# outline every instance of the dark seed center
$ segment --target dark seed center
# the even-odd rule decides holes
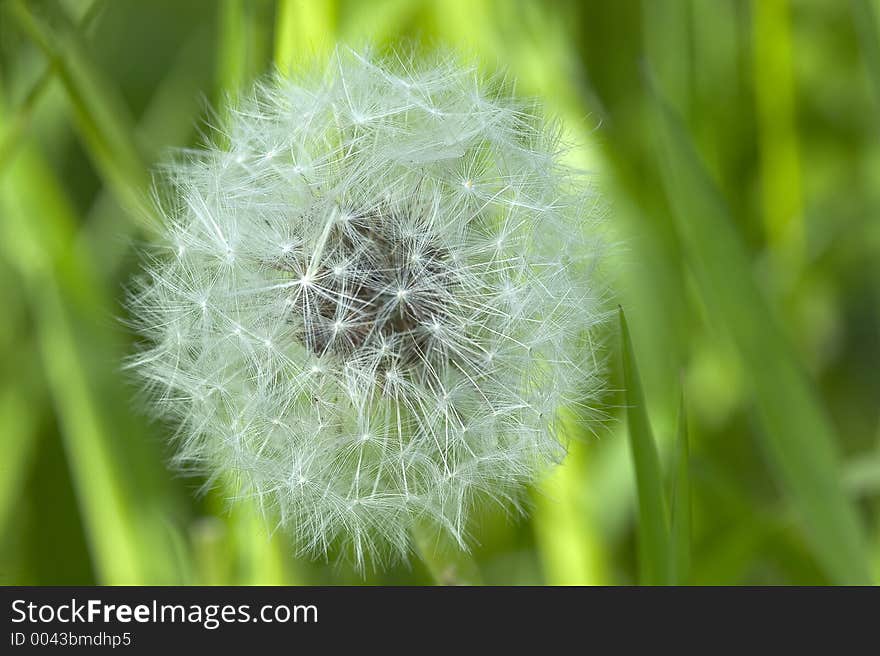
[[[456,285],[456,275],[449,262],[450,253],[429,236],[428,231],[402,230],[401,225],[413,225],[412,221],[401,221],[388,210],[382,208],[366,212],[352,213],[331,228],[320,264],[313,270],[314,290],[310,295],[311,302],[297,303],[292,311],[301,316],[290,317],[301,327],[300,339],[309,350],[319,356],[330,353],[345,358],[363,349],[385,353],[388,367],[392,362],[407,366],[434,359],[436,343],[447,323],[450,295]],[[307,265],[305,256],[286,263],[289,270],[304,271]]]

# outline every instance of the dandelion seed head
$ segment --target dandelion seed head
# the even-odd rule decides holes
[[[560,414],[594,397],[602,383],[591,333],[604,316],[593,271],[600,252],[595,199],[587,178],[563,165],[559,131],[534,104],[517,99],[503,83],[484,77],[452,57],[423,62],[399,53],[388,59],[340,48],[324,69],[264,80],[229,115],[222,146],[213,144],[170,165],[164,184],[170,191],[161,207],[165,244],[151,257],[129,304],[145,343],[131,364],[143,376],[158,413],[179,423],[176,462],[218,479],[235,476],[244,491],[275,512],[304,552],[319,556],[338,545],[349,550],[359,565],[405,555],[412,526],[427,521],[466,544],[473,507],[489,499],[516,507],[524,489],[564,456]]]

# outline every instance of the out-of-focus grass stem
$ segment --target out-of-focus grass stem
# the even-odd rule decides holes
[[[102,584],[172,582],[179,560],[171,555],[163,557],[167,540],[164,513],[157,510],[164,500],[158,495],[140,503],[139,494],[150,494],[149,490],[138,490],[130,468],[116,459],[121,446],[115,441],[126,438],[125,431],[113,432],[121,424],[111,423],[104,411],[109,398],[98,401],[88,361],[91,339],[104,343],[106,335],[95,333],[95,327],[106,326],[106,302],[88,264],[90,260],[79,256],[70,249],[77,221],[52,172],[30,148],[23,145],[11,167],[0,181],[0,196],[4,206],[3,244],[8,246],[6,256],[19,272],[36,326],[36,340],[61,428],[62,437],[95,568]]]
[[[10,0],[10,9],[19,26],[40,48],[55,69],[69,97],[83,142],[108,185],[117,195],[123,207],[136,220],[144,226],[152,226],[153,216],[147,194],[149,182],[146,166],[138,147],[132,138],[134,134],[133,124],[124,104],[91,61],[81,35],[61,8],[53,8],[53,25],[33,12],[27,4],[18,0]]]
[[[761,171],[761,196],[766,236],[770,252],[788,261],[774,263],[790,275],[799,269],[804,249],[802,187],[795,115],[795,85],[792,50],[791,23],[788,0],[755,0],[752,4],[754,17],[754,50],[753,57]]]
[[[661,95],[649,71],[645,78],[654,105],[660,148],[659,166],[663,173],[666,190],[689,263],[709,311],[727,328],[750,375],[752,396],[761,422],[760,438],[774,471],[802,519],[815,554],[829,576],[836,583],[865,583],[870,580],[864,530],[859,517],[843,489],[837,439],[824,408],[793,349],[753,279],[749,258],[722,198],[703,167],[682,124]]]
[[[19,105],[12,111],[6,119],[7,124],[0,141],[0,176],[12,158],[26,131],[35,107],[49,87],[57,72],[54,62],[49,62],[31,86]],[[80,30],[87,31],[99,14],[104,5],[100,0],[94,0],[87,9],[78,23]]]
[[[283,73],[305,56],[323,54],[332,47],[338,18],[338,8],[335,0],[316,0],[312,2],[301,2],[297,0],[278,0],[276,12],[274,63]]]

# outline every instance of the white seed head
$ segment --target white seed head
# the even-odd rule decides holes
[[[515,505],[522,488],[564,455],[557,413],[596,392],[599,372],[589,333],[601,318],[592,272],[598,254],[595,200],[584,177],[562,165],[559,134],[533,103],[518,102],[504,83],[486,80],[451,57],[424,64],[398,54],[386,60],[340,49],[324,70],[267,80],[229,114],[220,145],[189,153],[167,168],[167,199],[160,204],[165,230],[129,305],[146,343],[131,363],[143,376],[161,414],[179,423],[177,463],[208,473],[211,480],[231,475],[287,528],[304,551],[319,555],[342,546],[360,563],[406,553],[414,523],[432,522],[465,546],[470,512],[482,498]]]

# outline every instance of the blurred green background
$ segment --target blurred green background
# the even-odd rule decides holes
[[[880,582],[880,4],[866,0],[626,0],[622,1],[428,0],[329,1],[0,0],[0,525],[0,584],[432,583],[437,570],[418,561],[363,578],[346,565],[295,559],[287,536],[267,534],[263,520],[246,504],[229,505],[222,489],[198,496],[199,481],[168,471],[168,427],[148,421],[120,364],[133,339],[122,324],[124,285],[138,266],[136,246],[145,239],[151,172],[171,148],[196,144],[222,116],[222,103],[256,76],[329,52],[335,43],[447,45],[477,58],[488,72],[502,67],[516,76],[521,94],[540,96],[564,122],[574,164],[592,171],[606,201],[613,252],[604,271],[616,302],[625,308],[663,473],[658,483],[679,514],[671,525],[684,558],[675,581],[699,584],[815,584]],[[531,516],[519,522],[489,510],[477,516],[474,558],[482,581],[494,584],[624,584],[652,581],[644,572],[646,521],[658,495],[636,489],[625,409],[638,405],[631,381],[624,390],[617,322],[609,322],[605,341],[610,383],[602,409],[608,419],[572,437],[571,457],[534,493]],[[681,395],[688,419],[689,458],[676,458]],[[680,520],[689,495],[691,526]]]

